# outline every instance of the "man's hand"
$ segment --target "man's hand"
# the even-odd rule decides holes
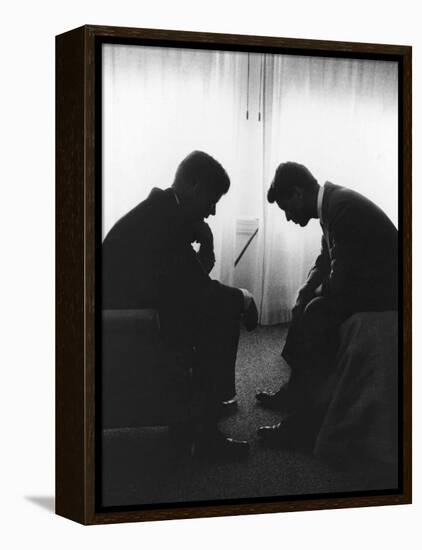
[[[211,229],[205,221],[202,221],[195,224],[193,228],[193,242],[199,243],[200,247],[197,256],[199,261],[206,272],[210,273],[215,263],[214,246],[213,235]]]
[[[322,296],[322,283],[314,290],[310,292],[302,293],[304,292],[299,292],[296,302],[292,310],[292,319],[299,316],[303,315],[305,309],[307,305],[313,297]]]
[[[303,315],[306,306],[308,301],[306,300],[302,297],[298,296],[297,300],[293,308],[292,309],[292,319],[294,319]]]
[[[204,221],[199,221],[193,225],[193,229],[192,242],[195,242],[199,243],[201,247],[204,246],[208,248],[213,248],[214,243],[213,239],[213,235],[211,230],[208,224]]]
[[[197,257],[204,270],[205,270],[207,274],[209,274],[213,268],[215,264],[215,257],[214,252],[212,249],[208,249],[201,246],[200,250],[197,253]]]
[[[257,327],[258,321],[258,313],[256,305],[253,297],[251,293],[245,289],[240,289],[244,296],[244,302],[245,306],[243,314],[243,323],[247,331],[252,331]]]

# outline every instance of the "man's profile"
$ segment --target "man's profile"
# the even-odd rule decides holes
[[[341,323],[356,312],[380,312],[398,309],[398,236],[396,228],[383,211],[372,202],[357,192],[328,182],[321,186],[310,171],[303,165],[293,162],[287,162],[279,165],[267,194],[268,203],[275,203],[285,213],[286,219],[303,227],[313,218],[319,218],[322,230],[321,251],[304,284],[299,291],[292,312],[292,320],[283,350],[282,356],[291,368],[291,377],[289,383],[276,391],[259,391],[255,396],[262,406],[300,412],[301,426],[298,431],[317,422],[317,414],[311,407],[314,397],[332,369],[338,343],[338,330]],[[289,429],[295,430],[294,413],[290,423],[262,427],[257,431],[265,441],[274,441],[282,439]]]
[[[257,325],[257,312],[253,298],[247,291],[224,285],[208,276],[215,262],[212,232],[204,220],[211,215],[215,215],[217,203],[230,188],[230,180],[224,168],[212,156],[200,151],[193,151],[178,166],[172,186],[164,190],[154,188],[146,199],[135,207],[115,224],[104,240],[102,253],[103,261],[103,309],[139,309],[151,307],[159,311],[161,332],[168,347],[179,352],[195,350],[196,357],[193,375],[196,410],[195,418],[187,429],[191,431],[198,453],[217,453],[236,457],[246,452],[249,445],[244,441],[237,441],[224,437],[216,427],[221,403],[235,398],[235,365],[239,335],[239,324],[241,319],[249,330]],[[192,246],[193,241],[200,244],[197,253]]]

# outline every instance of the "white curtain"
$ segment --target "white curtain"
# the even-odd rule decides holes
[[[398,155],[397,64],[389,62],[310,57],[266,55],[264,59],[265,75],[264,95],[262,217],[258,263],[261,271],[257,279],[256,297],[260,298],[261,323],[270,324],[288,321],[298,288],[303,282],[319,250],[321,231],[318,220],[311,220],[305,229],[286,221],[283,213],[274,205],[269,205],[264,198],[278,163],[290,160],[300,162],[308,167],[321,184],[328,180],[361,192],[380,206],[397,226]]]
[[[388,62],[277,55],[120,45],[103,45],[103,238],[118,219],[147,196],[152,187],[166,188],[171,185],[177,165],[190,152],[196,149],[205,150],[223,164],[231,179],[231,190],[218,204],[216,217],[209,220],[214,233],[217,262],[211,275],[228,284],[234,282],[235,230],[237,220],[259,218],[257,255],[247,264],[251,267],[250,285],[259,306],[261,323],[270,324],[288,321],[298,287],[302,284],[319,248],[320,230],[318,222],[313,220],[305,229],[287,223],[278,207],[266,203],[266,193],[278,163],[292,159],[305,164],[322,184],[326,180],[358,190],[379,204],[396,224],[397,215],[397,65]]]

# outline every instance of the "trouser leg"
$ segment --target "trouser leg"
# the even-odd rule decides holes
[[[196,365],[193,372],[194,384],[194,390],[201,405],[202,410],[207,410],[209,415],[224,401],[229,400],[236,395],[235,376],[235,368],[239,337],[239,319],[226,318],[203,315],[198,320],[195,342],[196,352]]]
[[[282,355],[292,369],[291,382],[291,388],[300,391],[310,391],[314,393],[319,384],[323,382],[332,370],[338,343],[338,328],[342,321],[348,317],[347,312],[333,306],[332,302],[324,297],[315,297],[308,302],[303,314],[294,318],[289,329]]]
[[[306,340],[305,335],[303,314],[295,317],[292,320],[288,330],[286,340],[281,355],[293,370],[299,370],[306,359],[306,354],[304,346],[305,340]]]
[[[228,316],[226,312],[217,310],[209,312],[178,309],[176,313],[172,310],[162,308],[160,312],[161,331],[165,342],[168,348],[185,354],[194,349],[192,365],[192,416],[198,420],[202,418],[203,422],[217,422],[218,410],[222,401],[230,400],[236,395],[235,380],[235,366],[239,339],[240,323],[240,314]]]

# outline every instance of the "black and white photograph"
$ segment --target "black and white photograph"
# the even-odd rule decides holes
[[[2,85],[0,89],[2,152],[1,272],[2,340],[1,547],[6,549],[81,550],[151,549],[204,550],[280,548],[284,550],[414,549],[421,537],[422,478],[417,469],[422,460],[422,400],[418,399],[421,387],[422,259],[422,184],[422,36],[417,2],[280,0],[198,2],[193,0],[32,2],[19,0],[2,4]]]
[[[101,141],[95,145],[100,152],[98,262],[96,283],[100,291],[96,402],[99,435],[97,489],[102,510],[149,507],[400,493],[402,489],[402,305],[400,145],[400,63],[378,57],[308,53],[275,53],[270,51],[164,46],[104,40],[100,52]]]

